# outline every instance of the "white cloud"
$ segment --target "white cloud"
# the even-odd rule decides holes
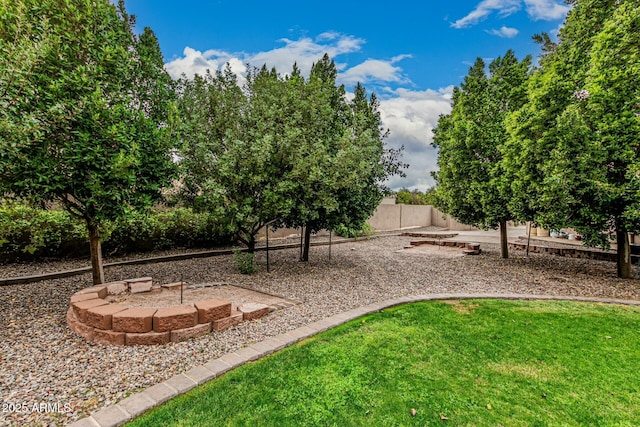
[[[214,71],[219,69],[220,63],[217,58],[211,58],[211,56],[196,50],[186,46],[183,52],[183,57],[175,59],[165,64],[165,68],[172,77],[177,78],[184,74],[191,78],[194,74],[199,74],[203,75],[208,70]]]
[[[403,187],[414,188],[424,191],[435,184],[430,175],[431,171],[437,170],[437,150],[430,146],[433,140],[433,130],[436,126],[440,115],[449,113],[451,109],[452,86],[438,90],[414,91],[402,88],[394,90],[388,90],[383,96],[380,102],[380,113],[384,127],[391,130],[387,143],[390,147],[397,148],[404,146],[402,161],[410,164],[406,178],[394,177],[389,182],[390,187],[396,189]]]
[[[268,51],[250,55],[247,55],[247,60],[251,65],[260,66],[265,63],[269,67],[275,66],[278,71],[282,73],[289,73],[294,62],[296,62],[302,73],[307,74],[310,70],[313,63],[317,62],[326,52],[332,59],[342,54],[350,53],[358,51],[365,42],[363,39],[357,38],[352,36],[335,33],[323,33],[314,40],[310,38],[302,38],[298,40],[281,39],[280,41],[285,43],[285,46]],[[345,65],[337,64],[339,69]]]
[[[324,32],[314,39],[304,37],[297,40],[284,39],[278,40],[285,45],[268,51],[253,53],[233,53],[216,50],[208,50],[203,53],[190,47],[186,47],[182,57],[176,58],[164,65],[170,75],[177,79],[183,73],[190,77],[196,74],[204,74],[208,68],[213,72],[221,69],[229,61],[232,65],[233,71],[240,76],[246,73],[245,64],[260,67],[265,63],[269,68],[274,67],[281,73],[289,73],[295,61],[302,73],[307,74],[310,70],[313,63],[318,61],[326,52],[332,59],[340,55],[359,51],[366,40],[334,32]],[[335,63],[339,70],[346,68],[345,64]]]
[[[395,56],[389,60],[375,59],[370,59],[351,67],[344,63],[339,62],[340,55],[356,52],[360,50],[365,41],[360,38],[335,32],[325,32],[315,38],[303,37],[297,40],[284,39],[278,40],[285,45],[268,51],[253,53],[231,53],[213,49],[202,52],[186,46],[182,57],[176,58],[169,62],[165,66],[170,75],[177,78],[184,74],[190,77],[196,74],[204,74],[208,68],[212,72],[222,69],[226,63],[230,63],[235,74],[239,76],[239,81],[243,82],[246,75],[246,64],[260,68],[264,63],[269,68],[274,67],[281,73],[289,73],[295,61],[303,75],[308,75],[313,63],[318,61],[326,52],[336,62],[336,66],[339,71],[339,81],[348,85],[360,82],[364,84],[369,83],[399,83],[406,84],[411,82],[397,63],[412,56],[405,54]]]
[[[496,11],[503,16],[508,16],[520,10],[521,6],[521,0],[482,0],[474,10],[464,17],[451,24],[452,28],[465,28],[476,24],[480,21],[484,19],[493,12]]]
[[[532,20],[556,20],[564,18],[571,7],[564,4],[559,3],[555,0],[483,0],[467,15],[451,24],[452,27],[458,29],[472,26],[489,16],[492,12],[497,12],[500,16],[505,17],[520,11],[523,2],[527,13]]]
[[[339,82],[347,84],[354,84],[358,82],[363,84],[371,82],[406,83],[410,83],[409,79],[403,75],[402,68],[393,65],[405,58],[410,58],[412,55],[399,55],[387,61],[374,59],[368,59],[362,63],[348,69],[339,75]]]
[[[565,4],[560,4],[553,0],[524,0],[524,1],[528,15],[534,20],[554,20],[563,19],[571,8]]]
[[[518,35],[520,31],[514,28],[510,28],[505,26],[502,26],[499,30],[495,29],[490,30],[486,30],[486,32],[492,35],[493,35],[504,38],[512,38]]]
[[[340,33],[333,31],[329,31],[322,33],[316,37],[316,41],[334,40],[335,39],[340,37],[341,35]]]

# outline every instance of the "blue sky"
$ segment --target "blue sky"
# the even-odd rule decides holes
[[[308,2],[282,0],[278,2],[217,0],[209,1],[128,0],[126,4],[129,13],[136,15],[138,28],[151,27],[158,37],[168,71],[173,75],[202,73],[207,69],[222,68],[228,61],[236,73],[243,74],[245,64],[275,66],[280,73],[290,72],[294,60],[305,71],[327,51],[339,66],[339,81],[349,89],[358,81],[378,96],[384,125],[392,131],[386,143],[394,147],[405,146],[404,161],[410,164],[406,178],[392,178],[389,184],[394,190],[403,187],[424,190],[434,184],[429,172],[436,169],[437,152],[431,147],[432,128],[436,126],[439,114],[450,112],[450,96],[454,85],[458,86],[477,56],[489,61],[512,48],[520,59],[529,54],[538,57],[540,50],[530,37],[541,32],[556,34],[569,9],[562,0],[481,0],[452,2],[407,0],[355,2],[331,0]]]

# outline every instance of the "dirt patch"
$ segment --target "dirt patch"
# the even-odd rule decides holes
[[[159,292],[148,292],[144,293],[115,295],[107,297],[108,301],[131,307],[166,307],[184,304],[191,305],[199,301],[215,298],[232,302],[232,309],[234,309],[239,305],[246,303],[258,303],[272,306],[285,305],[293,305],[297,302],[287,299],[240,287],[225,284],[219,285],[208,284],[191,287],[183,290],[181,304],[181,293],[179,289],[173,290],[163,289]]]
[[[517,364],[510,362],[502,362],[500,363],[489,363],[487,366],[488,369],[497,373],[510,376],[515,375],[529,379],[533,379],[537,381],[546,382],[553,378],[561,375],[564,373],[565,369],[561,367],[547,365],[541,362],[537,363],[533,362],[529,364]]]
[[[421,245],[408,248],[406,248],[397,252],[413,255],[424,255],[440,257],[447,258],[453,258],[464,257],[463,248],[446,246],[432,245]]]
[[[451,305],[458,314],[471,314],[474,309],[479,307],[478,305],[466,301],[456,300],[443,300],[442,302],[446,304]]]

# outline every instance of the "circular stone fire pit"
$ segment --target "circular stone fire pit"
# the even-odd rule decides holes
[[[184,283],[175,283],[154,287],[151,276],[108,283],[87,288],[76,292],[71,298],[67,318],[69,328],[89,341],[105,344],[118,345],[152,345],[183,341],[215,331],[223,331],[244,321],[254,320],[266,315],[271,311],[292,306],[295,302],[227,285],[213,284],[191,287]],[[233,297],[235,301],[219,298],[220,292],[211,292],[215,288],[227,287],[226,295]],[[267,303],[252,302],[257,299]],[[182,296],[184,304],[180,304]]]

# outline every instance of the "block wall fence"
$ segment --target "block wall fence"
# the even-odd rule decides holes
[[[367,220],[368,224],[377,231],[384,231],[399,230],[409,228],[435,226],[455,231],[470,230],[475,230],[476,228],[461,223],[449,216],[445,217],[445,214],[430,205],[407,205],[390,203],[388,199],[384,199],[382,203],[378,206],[372,217]],[[270,229],[269,234],[269,238],[281,238],[293,235],[299,235],[299,229],[285,228],[274,231]],[[324,235],[329,233],[324,229],[317,235]],[[264,237],[266,233],[264,228],[259,234]]]

